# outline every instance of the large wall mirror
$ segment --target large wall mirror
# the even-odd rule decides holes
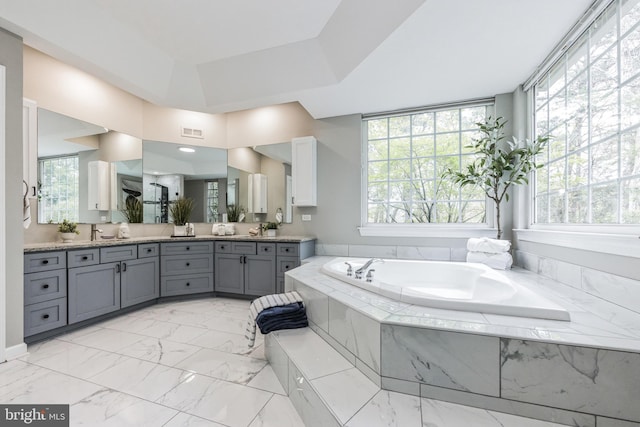
[[[82,223],[118,222],[124,220],[122,212],[128,194],[125,190],[136,192],[136,182],[142,183],[142,143],[140,139],[38,107],[38,223],[59,223],[65,219]],[[95,162],[108,166],[111,188],[106,189],[114,199],[105,209],[90,209],[89,198],[96,192],[90,188],[89,177],[89,169]]]
[[[170,222],[168,205],[179,196],[194,198],[195,206],[191,222],[219,222],[225,220],[233,208],[244,214],[244,222],[263,222],[268,221],[290,223],[292,219],[291,190],[291,143],[285,143],[230,149],[183,145],[156,141],[146,141],[51,111],[38,108],[38,223],[59,223],[65,219],[81,223],[127,222],[162,223]],[[89,170],[97,164],[106,168],[108,177],[106,185],[99,190],[91,183]],[[109,199],[107,205],[92,205],[97,192]]]
[[[194,199],[194,208],[190,222],[219,222],[226,211],[227,165],[227,150],[223,149],[197,146],[193,146],[145,140],[143,144],[143,165],[142,186],[144,223],[170,223],[169,205],[179,197]]]

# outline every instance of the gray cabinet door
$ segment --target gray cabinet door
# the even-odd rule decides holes
[[[242,294],[244,293],[244,270],[243,255],[223,254],[217,254],[215,257],[215,278],[214,285],[215,291]]]
[[[269,255],[254,255],[245,257],[245,283],[244,294],[258,296],[276,293],[276,263],[275,256]]]
[[[110,263],[83,267],[72,268],[68,270],[68,311],[69,325],[120,309],[120,263]]]
[[[121,306],[122,308],[159,298],[159,257],[145,258],[135,260],[125,261],[121,263]]]

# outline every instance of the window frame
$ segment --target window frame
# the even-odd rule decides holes
[[[495,98],[489,98],[478,100],[471,100],[466,102],[446,104],[367,115],[363,115],[361,122],[361,208],[361,224],[358,228],[360,236],[400,237],[445,237],[449,238],[490,237],[495,237],[496,230],[495,225],[495,207],[493,202],[485,196],[485,212],[486,222],[482,223],[374,223],[368,222],[368,209],[369,205],[368,194],[368,146],[369,142],[368,133],[368,121],[378,119],[412,115],[423,113],[433,113],[450,110],[486,106],[489,110],[487,117],[495,114]],[[462,153],[458,152],[455,156],[461,159]],[[434,152],[433,159],[437,157]],[[457,133],[462,131],[458,128]]]
[[[44,172],[42,163],[54,161],[60,161],[68,159],[75,159],[76,167],[76,174],[75,189],[77,198],[75,217],[65,217],[62,219],[67,219],[72,222],[79,222],[80,208],[79,204],[80,188],[79,171],[80,165],[79,154],[67,154],[57,156],[43,157],[38,159],[38,208],[37,217],[38,223],[46,223],[50,221],[57,223],[54,218],[46,218],[44,217],[47,212],[45,204],[43,200],[44,198],[41,193],[43,185],[43,176]],[[56,212],[62,211],[57,208]],[[58,212],[57,216],[61,216]],[[58,218],[59,222],[62,221]]]

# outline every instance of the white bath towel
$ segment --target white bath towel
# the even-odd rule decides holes
[[[470,238],[467,242],[467,250],[473,252],[498,253],[509,252],[511,244],[508,240],[502,240],[492,239],[485,237],[480,238]]]
[[[303,302],[301,296],[295,291],[289,292],[278,294],[267,295],[256,299],[251,303],[249,316],[245,333],[245,337],[248,341],[248,347],[253,347],[255,341],[256,331],[256,318],[262,311],[268,308],[286,305],[297,302]]]
[[[30,203],[29,198],[27,193],[23,198],[23,227],[26,229],[30,226],[31,222],[30,208]]]
[[[511,254],[507,252],[497,254],[493,253],[477,252],[468,252],[466,260],[471,263],[481,263],[495,269],[505,270],[511,268],[513,261]]]

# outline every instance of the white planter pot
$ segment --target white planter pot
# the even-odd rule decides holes
[[[187,226],[185,225],[180,226],[176,225],[174,225],[174,229],[173,236],[187,236]]]
[[[61,233],[63,232],[59,233],[61,238],[62,238],[63,243],[66,243],[73,242],[77,235],[76,233]]]
[[[276,237],[276,229],[267,229],[266,232],[267,237]]]

